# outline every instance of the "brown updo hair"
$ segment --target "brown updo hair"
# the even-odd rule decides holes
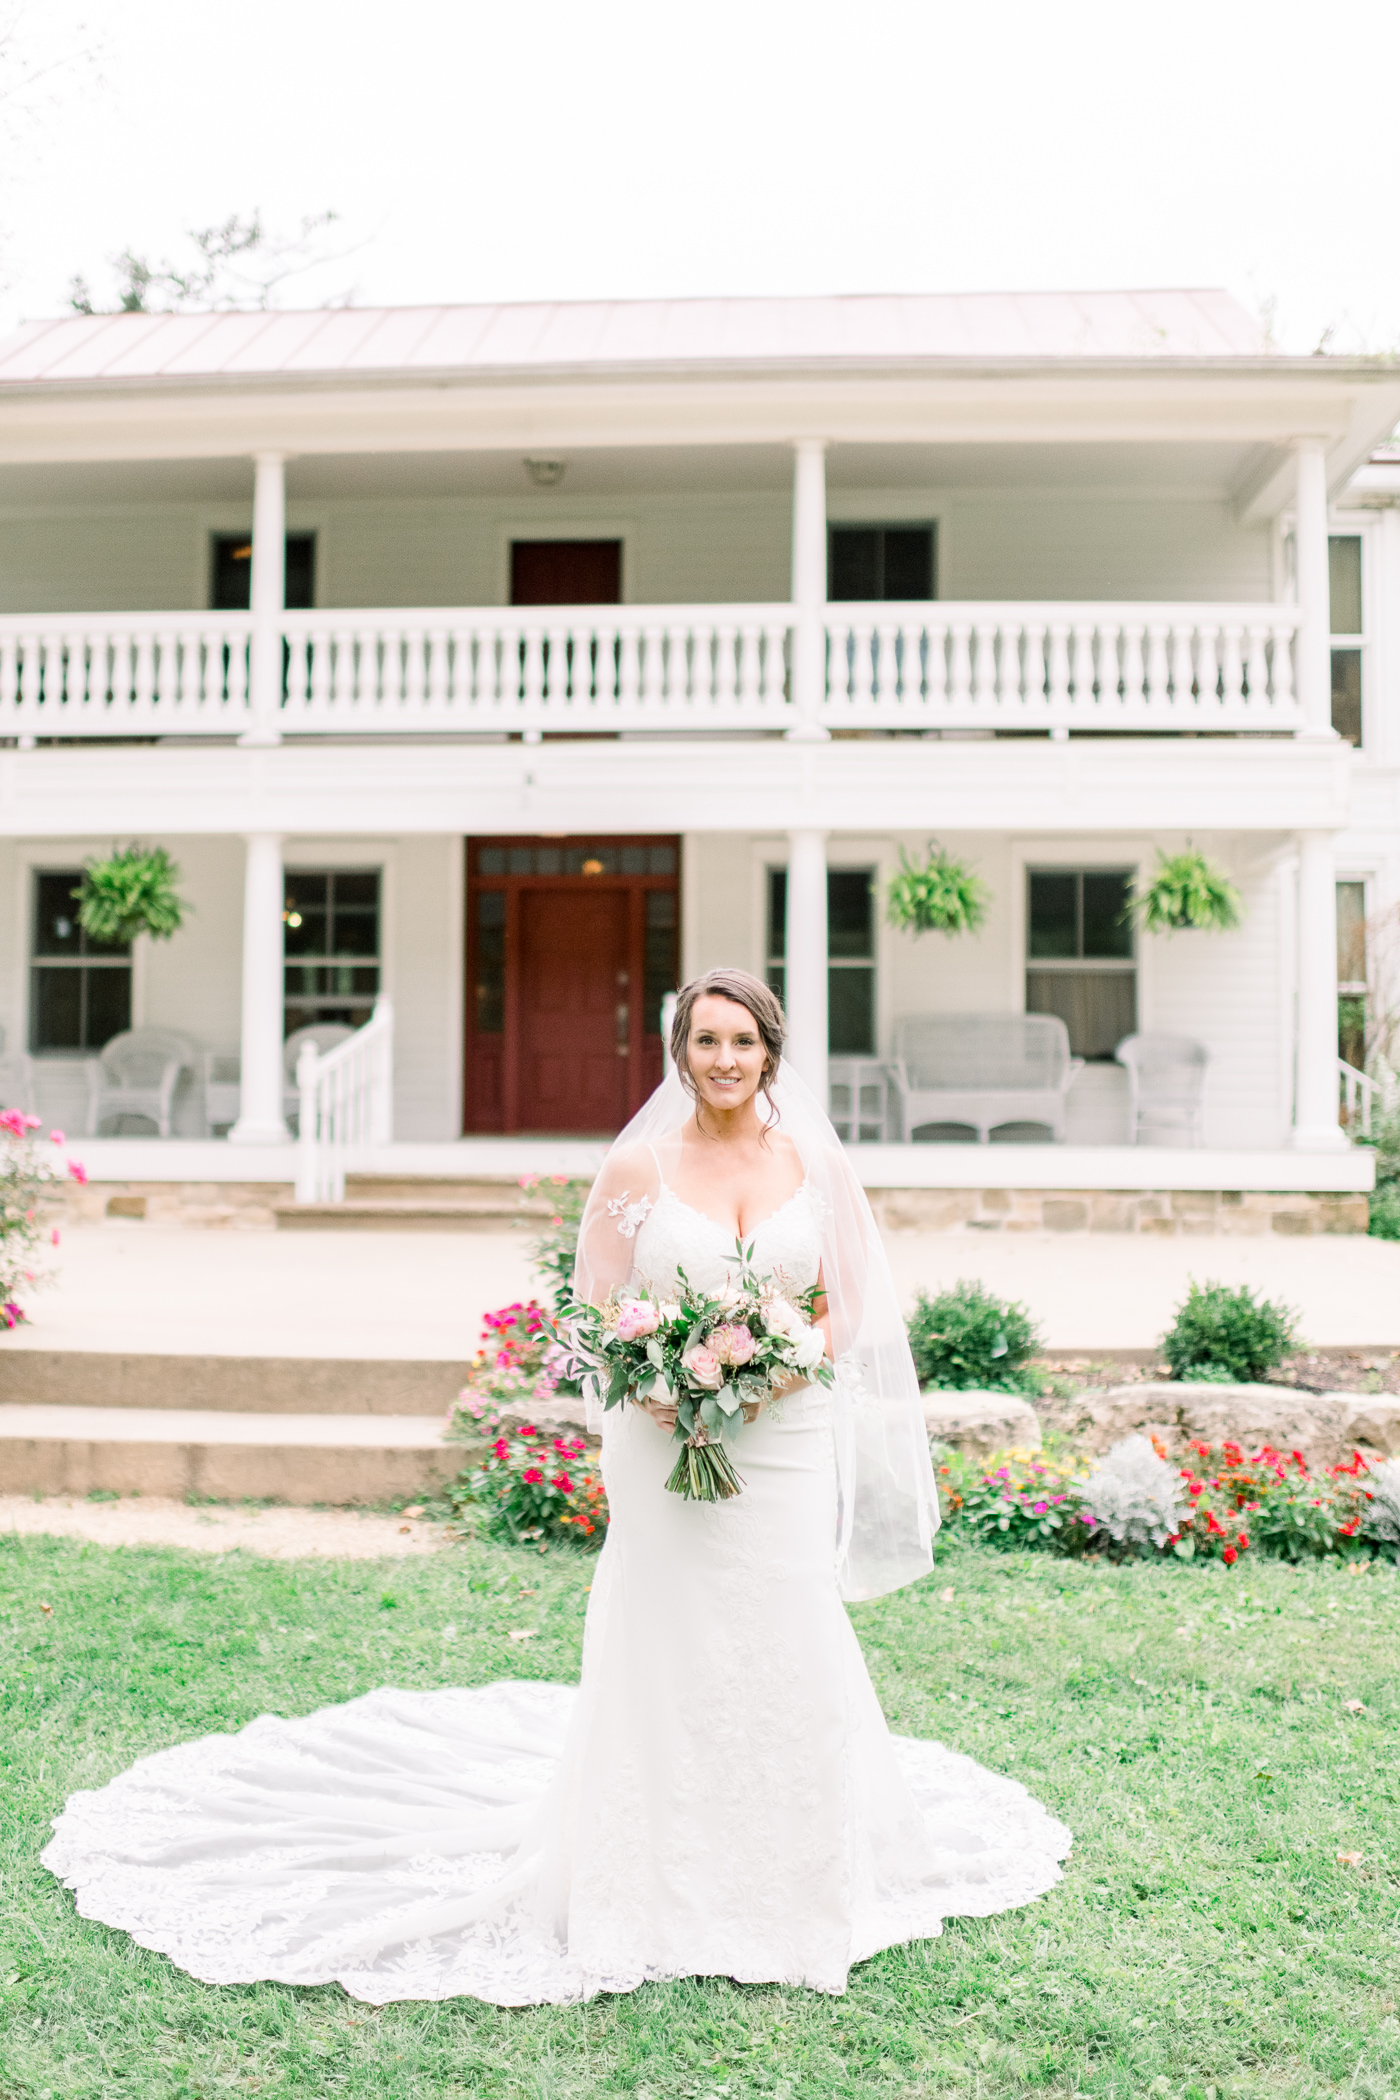
[[[758,1089],[768,1102],[773,1121],[778,1120],[770,1089],[780,1067],[785,1041],[786,1025],[782,1005],[774,991],[762,980],[744,969],[722,967],[707,971],[679,990],[670,1039],[670,1052],[683,1086],[693,1099],[699,1100],[687,1061],[687,1049],[694,1004],[704,996],[718,996],[744,1007],[752,1016],[767,1058]]]

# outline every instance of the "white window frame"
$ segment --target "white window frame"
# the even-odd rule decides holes
[[[1373,610],[1377,583],[1374,560],[1374,520],[1355,513],[1329,513],[1328,538],[1357,538],[1360,542],[1360,581],[1363,628],[1359,634],[1335,634],[1330,631],[1330,605],[1329,610],[1329,696],[1331,652],[1338,649],[1356,650],[1360,657],[1361,717],[1361,740],[1356,752],[1359,758],[1372,756],[1378,731],[1373,704],[1372,647],[1374,636]]]
[[[1098,835],[1078,838],[1013,838],[1010,843],[1011,893],[1009,900],[1011,922],[1009,1012],[1025,1013],[1026,972],[1034,966],[1028,954],[1028,875],[1032,868],[1076,870],[1127,870],[1135,888],[1141,885],[1144,868],[1156,863],[1153,841],[1138,838]],[[1137,1028],[1142,1033],[1156,1026],[1152,936],[1138,927],[1134,939]]]
[[[85,840],[60,839],[20,844],[17,853],[17,935],[14,951],[16,959],[12,1008],[17,1020],[15,1049],[41,1063],[51,1062],[72,1065],[98,1053],[89,1051],[28,1051],[31,1035],[31,983],[35,876],[70,866],[82,867],[89,859],[101,859],[111,854],[111,837]],[[131,968],[131,1028],[145,1026],[146,965],[149,943],[139,939],[132,943]]]

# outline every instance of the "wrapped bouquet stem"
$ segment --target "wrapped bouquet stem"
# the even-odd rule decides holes
[[[726,1447],[746,1422],[745,1410],[768,1401],[797,1381],[831,1385],[835,1375],[813,1313],[820,1287],[792,1292],[779,1277],[758,1274],[752,1266],[753,1246],[736,1240],[733,1278],[718,1294],[697,1291],[679,1271],[680,1295],[669,1300],[642,1293],[613,1293],[601,1307],[575,1300],[562,1322],[560,1337],[580,1366],[583,1381],[604,1410],[625,1403],[674,1405],[676,1413],[675,1439],[681,1448],[665,1487],[685,1499],[706,1502],[724,1501],[742,1491],[743,1482]]]

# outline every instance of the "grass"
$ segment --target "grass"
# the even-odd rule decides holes
[[[928,1582],[854,1614],[883,1702],[896,1728],[938,1737],[1021,1778],[1077,1832],[1066,1881],[1041,1903],[991,1921],[951,1921],[941,1938],[863,1964],[844,1999],[694,1980],[575,2008],[505,2012],[468,2001],[370,2011],[333,1989],[207,1988],[74,1911],[71,1900],[36,1864],[50,1818],[72,1787],[96,1785],[146,1750],[271,1711],[294,1714],[389,1682],[412,1686],[575,1675],[590,1562],[477,1544],[395,1563],[270,1562],[6,1536],[0,1539],[0,2086],[4,2100],[167,2100],[245,2094],[386,2100],[565,2100],[627,2094],[638,2100],[869,2100],[1084,2095],[1099,2100],[1393,2100],[1400,2091],[1397,1691],[1400,1586],[1393,1569],[1080,1565],[951,1545]]]

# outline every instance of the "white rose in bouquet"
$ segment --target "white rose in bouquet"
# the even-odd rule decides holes
[[[824,1336],[819,1329],[810,1326],[797,1342],[794,1353],[797,1365],[804,1370],[814,1370],[823,1362],[826,1353]]]
[[[808,1329],[808,1324],[789,1301],[778,1295],[764,1301],[762,1309],[764,1321],[770,1330],[793,1342],[800,1341]]]

